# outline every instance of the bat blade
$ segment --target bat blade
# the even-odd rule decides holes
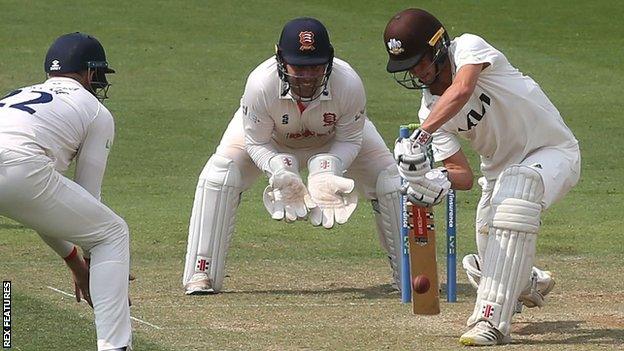
[[[414,282],[416,278],[422,275],[429,279],[429,288],[426,292],[418,293],[415,289],[414,284],[411,284],[412,290],[412,309],[414,314],[425,315],[435,315],[440,313],[439,292],[439,288],[436,253],[435,234],[435,228],[433,214],[433,209],[425,207],[415,206],[412,205],[409,211],[412,227],[409,234],[409,245],[410,271],[411,281]]]

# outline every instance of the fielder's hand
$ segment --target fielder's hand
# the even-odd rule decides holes
[[[312,157],[308,162],[309,175],[308,180],[308,188],[312,201],[318,206],[310,209],[310,220],[313,225],[317,226],[321,225],[328,229],[333,227],[334,223],[342,224],[346,223],[348,219],[357,207],[357,195],[354,191],[354,181],[348,178],[342,177],[342,163],[336,156],[329,154],[319,154]]]
[[[448,179],[448,173],[445,168],[440,167],[427,172],[425,175],[408,182],[408,186],[401,189],[401,192],[407,197],[410,202],[418,206],[422,206],[426,207],[435,205],[440,203],[451,187],[451,183]]]
[[[84,259],[79,253],[78,255],[75,247],[74,250],[70,256],[64,259],[71,272],[74,285],[76,301],[80,302],[83,298],[92,308],[93,306],[90,295],[89,286],[89,266],[88,261]]]
[[[307,216],[308,208],[314,208],[313,203],[309,200],[309,196],[306,188],[298,172],[298,161],[293,155],[285,154],[278,154],[270,160],[271,175],[269,179],[269,184],[265,189],[263,195],[263,200],[265,207],[273,219],[280,220],[284,220],[287,222],[292,222],[298,219],[303,219]]]

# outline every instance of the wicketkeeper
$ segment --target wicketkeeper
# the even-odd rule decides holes
[[[464,34],[451,40],[442,24],[432,15],[420,9],[408,9],[393,16],[385,29],[384,42],[389,58],[387,69],[401,85],[411,89],[423,89],[419,116],[422,126],[408,139],[399,140],[394,148],[401,174],[409,181],[408,196],[416,203],[435,205],[441,201],[451,185],[456,189],[471,189],[474,177],[457,136],[465,138],[480,156],[482,196],[476,211],[476,233],[478,256],[470,255],[463,259],[469,278],[478,288],[474,311],[468,320],[469,330],[461,336],[460,342],[465,345],[488,345],[503,344],[510,341],[510,324],[518,301],[529,307],[542,306],[546,294],[552,289],[554,282],[550,274],[533,267],[541,213],[566,194],[578,182],[580,171],[580,154],[577,140],[565,124],[558,111],[535,81],[512,66],[504,55],[477,35]],[[432,143],[435,160],[442,161],[445,167],[431,170],[426,149]]]
[[[392,155],[372,123],[367,117],[365,91],[359,76],[346,62],[336,58],[326,28],[318,20],[311,18],[297,18],[287,23],[282,31],[275,55],[262,63],[249,75],[241,103],[223,136],[215,154],[210,157],[199,178],[189,228],[188,244],[183,282],[187,294],[218,293],[222,288],[225,271],[225,259],[233,233],[236,213],[241,195],[263,172],[269,179],[263,195],[264,205],[272,218],[289,222],[306,218],[314,225],[329,228],[347,222],[357,205],[356,191],[372,202],[380,240],[390,259],[396,283],[399,278],[398,272],[400,213],[400,177]],[[309,171],[306,185],[299,172],[306,165]]]

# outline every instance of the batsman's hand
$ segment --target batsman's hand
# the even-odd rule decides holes
[[[311,199],[317,206],[310,209],[310,221],[315,226],[322,226],[328,229],[333,227],[334,223],[343,224],[347,222],[349,218],[356,209],[358,197],[354,190],[354,181],[348,178],[342,177],[342,163],[336,156],[329,154],[319,154],[312,157],[308,163],[309,174],[308,181],[308,189]]]
[[[310,200],[307,190],[298,172],[298,161],[293,155],[285,154],[278,154],[272,158],[270,162],[271,174],[269,180],[269,184],[265,189],[263,195],[263,203],[273,219],[278,220],[284,220],[287,222],[293,222],[299,219],[305,219],[308,213],[308,208],[313,208],[314,204]]]
[[[449,191],[451,184],[448,178],[448,171],[444,168],[440,167],[427,172],[424,176],[420,177],[408,182],[406,186],[401,189],[402,193],[407,196],[408,200],[415,205],[420,206],[427,207],[439,204]]]
[[[402,178],[410,182],[423,176],[431,170],[431,161],[427,151],[432,141],[432,135],[421,129],[418,129],[408,138],[397,139],[395,143],[394,156],[398,164],[399,172]]]

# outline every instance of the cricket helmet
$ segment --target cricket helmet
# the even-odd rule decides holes
[[[106,74],[116,72],[108,66],[104,48],[96,38],[90,35],[78,32],[63,35],[57,38],[52,44],[48,50],[44,63],[44,69],[46,73],[69,73],[87,71],[94,71],[95,73],[91,83],[91,91],[99,98],[106,98],[106,92],[110,84],[108,82],[106,78]]]
[[[450,41],[449,37],[444,27],[438,19],[428,12],[421,9],[411,8],[400,12],[392,17],[385,28],[384,35],[384,44],[389,57],[387,65],[387,71],[391,73],[406,71],[415,66],[426,54],[431,53],[432,61],[437,64],[442,64],[447,57]]]
[[[316,19],[308,17],[301,17],[289,21],[283,28],[276,49],[276,58],[278,65],[278,73],[281,80],[284,81],[286,88],[282,95],[288,93],[289,86],[288,75],[286,68],[286,64],[294,66],[313,66],[326,65],[323,78],[320,85],[324,89],[318,89],[324,92],[331,72],[334,55],[334,50],[331,44],[328,32],[324,25]]]

